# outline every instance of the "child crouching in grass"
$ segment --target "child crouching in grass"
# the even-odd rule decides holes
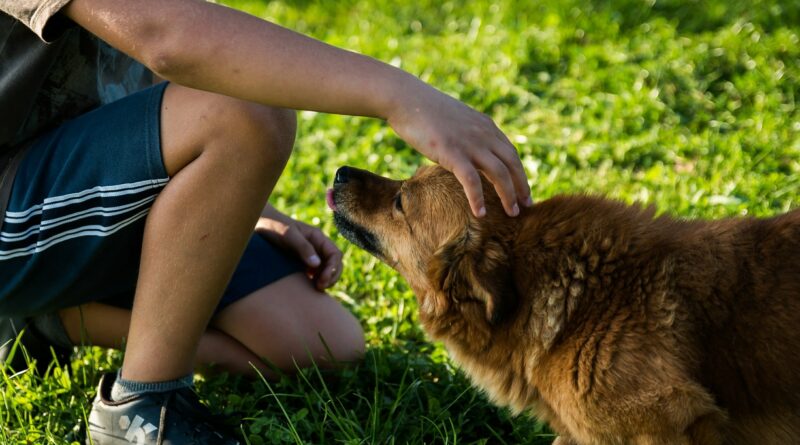
[[[251,373],[251,363],[264,370],[263,358],[287,370],[316,360],[325,365],[329,349],[337,361],[356,360],[364,350],[362,331],[354,317],[324,292],[342,274],[341,253],[319,230],[285,216],[266,203],[292,151],[295,132],[294,108],[382,118],[418,151],[456,174],[464,187],[475,215],[485,213],[478,171],[483,172],[495,186],[509,215],[517,215],[520,205],[531,205],[526,177],[514,147],[490,119],[402,71],[367,57],[341,50],[248,15],[215,4],[192,0],[0,0],[0,149],[2,160],[0,262],[0,312],[7,335],[23,324],[44,341],[65,347],[80,343],[116,347],[126,340],[123,368],[102,378],[89,418],[89,442],[97,444],[138,443],[237,443],[236,439],[216,425],[191,390],[193,366],[213,361],[234,372]],[[168,81],[153,85],[153,73]]]

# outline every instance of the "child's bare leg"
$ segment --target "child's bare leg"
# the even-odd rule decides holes
[[[131,311],[129,310],[100,303],[90,303],[81,306],[68,308],[60,311],[60,315],[70,339],[75,345],[90,345],[118,349],[123,349],[130,323]],[[268,371],[259,358],[240,343],[225,333],[210,327],[202,334],[198,347],[194,365],[197,370],[213,365],[215,370],[225,371],[235,374],[251,375],[255,373],[252,365],[259,367],[264,373]]]
[[[123,349],[130,325],[131,311],[129,310],[100,303],[90,303],[81,306],[68,308],[60,311],[60,315],[68,336],[74,345],[90,345],[118,349]],[[210,328],[202,334],[198,347],[194,365],[201,368],[212,365],[221,370],[238,374],[249,374],[254,372],[250,362],[260,367],[260,359],[240,343],[228,335],[216,329]]]
[[[124,379],[145,382],[177,379],[191,371],[199,341],[234,269],[263,207],[290,154],[294,138],[295,124],[293,114],[285,110],[273,109],[206,92],[170,84],[162,102],[161,135],[163,161],[171,180],[153,204],[145,228],[141,262],[122,373]]]
[[[343,307],[329,296],[315,290],[306,277],[295,273],[265,287],[228,307],[211,323],[215,325],[204,332],[199,343],[195,366],[215,365],[219,369],[237,374],[254,375],[253,364],[268,376],[270,370],[261,362],[262,357],[289,373],[295,369],[294,358],[300,366],[309,366],[308,350],[312,352],[320,365],[330,363],[317,333],[322,332],[336,359],[343,362],[357,359],[364,351],[363,334],[357,320]],[[124,345],[132,311],[98,303],[91,303],[63,310],[60,314],[68,335],[74,344],[87,344],[118,349]],[[224,329],[232,327],[241,338],[237,339]]]

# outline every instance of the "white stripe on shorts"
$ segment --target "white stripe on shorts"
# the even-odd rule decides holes
[[[110,186],[98,186],[78,192],[59,196],[45,198],[42,204],[37,204],[24,211],[18,212],[7,211],[5,217],[5,222],[10,224],[21,223],[26,221],[32,217],[41,213],[42,211],[80,203],[96,197],[108,197],[123,196],[161,187],[169,181],[169,178],[146,180],[133,183],[122,184]]]
[[[39,225],[32,226],[21,232],[15,233],[4,232],[0,233],[0,241],[9,242],[16,242],[21,241],[30,236],[35,234],[39,234],[42,230],[46,230],[81,219],[97,216],[117,216],[137,209],[149,204],[156,199],[156,195],[150,195],[138,201],[120,206],[110,207],[97,207],[81,210],[75,213],[61,216],[61,217],[41,221]]]
[[[44,240],[40,240],[30,246],[6,251],[0,250],[0,260],[7,260],[18,257],[30,255],[41,252],[53,246],[65,241],[75,238],[89,236],[106,237],[122,229],[147,215],[151,207],[149,207],[124,220],[110,226],[91,225],[80,227],[55,235],[52,237]]]

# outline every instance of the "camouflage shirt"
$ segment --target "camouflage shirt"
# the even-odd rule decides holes
[[[137,91],[152,84],[152,75],[145,67],[76,25],[58,13],[70,0],[0,0],[0,154],[48,129],[89,110]]]

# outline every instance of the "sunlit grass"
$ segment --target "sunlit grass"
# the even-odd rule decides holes
[[[708,0],[701,2],[618,0],[603,3],[586,0],[412,2],[343,0],[335,2],[287,1],[233,1],[229,4],[330,42],[396,64],[495,118],[520,151],[536,200],[560,193],[593,192],[624,200],[645,202],[682,217],[769,216],[798,206],[800,199],[800,34],[800,6],[797,2]],[[333,293],[362,320],[370,348],[364,361],[357,367],[324,376],[314,369],[269,385],[222,376],[198,381],[198,389],[214,408],[241,419],[241,431],[250,443],[549,443],[553,437],[535,419],[511,417],[506,411],[495,408],[456,370],[441,347],[427,342],[416,321],[416,303],[407,285],[394,272],[337,236],[323,197],[337,167],[348,164],[396,177],[409,176],[424,160],[377,120],[301,112],[295,153],[273,196],[273,203],[294,216],[323,227],[345,252],[346,270]],[[47,374],[3,372],[0,387],[0,443],[62,443],[83,440],[83,419],[100,372],[118,367],[121,355],[89,348],[77,351],[71,362],[51,367]]]

